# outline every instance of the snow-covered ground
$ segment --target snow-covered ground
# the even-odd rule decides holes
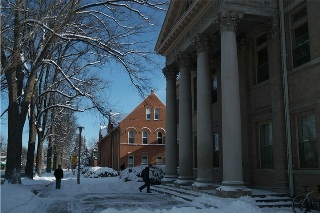
[[[61,189],[55,189],[55,180],[52,173],[44,173],[41,178],[37,176],[32,180],[22,178],[22,184],[8,184],[7,182],[1,185],[1,212],[4,213],[52,213],[79,213],[83,212],[90,213],[94,212],[111,213],[121,212],[122,213],[202,213],[210,212],[245,213],[264,213],[275,212],[279,213],[292,212],[290,208],[276,208],[270,209],[259,208],[255,205],[255,201],[250,197],[243,197],[239,199],[221,198],[204,194],[196,198],[192,202],[188,202],[179,198],[155,192],[148,194],[145,191],[141,193],[138,189],[143,183],[140,178],[125,170],[124,173],[128,172],[128,174],[122,174],[121,176],[96,178],[85,178],[82,173],[80,179],[80,184],[77,184],[77,174],[73,175],[71,171],[64,171]],[[124,176],[132,176],[130,181],[124,181]],[[96,171],[110,170],[110,168],[100,168]],[[210,203],[212,207],[206,207],[202,203]]]

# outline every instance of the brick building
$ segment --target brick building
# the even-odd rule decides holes
[[[141,165],[154,164],[161,165],[165,163],[165,139],[166,133],[165,129],[166,113],[166,107],[152,90],[150,95],[137,106],[132,112],[128,114],[110,113],[110,117],[107,129],[107,133],[105,135],[101,135],[98,144],[98,166],[105,166],[110,167],[118,171],[120,170],[120,165],[124,163],[126,167],[132,167]]]
[[[291,196],[302,191],[302,185],[316,186],[320,179],[320,96],[320,26],[318,22],[320,18],[320,1],[314,0],[261,0],[257,1],[239,0],[198,0],[182,1],[177,0],[170,3],[155,49],[160,54],[166,57],[166,66],[163,71],[167,81],[167,104],[166,175],[163,182],[174,182],[177,186],[192,184],[195,188],[223,186],[247,188],[253,187],[288,193]],[[229,193],[221,189],[222,193]],[[177,161],[176,151],[179,155]]]

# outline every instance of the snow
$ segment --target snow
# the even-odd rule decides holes
[[[120,176],[108,177],[102,177],[96,178],[101,174],[110,173],[115,174],[114,169],[100,167],[87,169],[87,171],[99,173],[93,178],[85,178],[86,173],[80,175],[80,184],[77,184],[77,171],[74,175],[71,171],[64,170],[64,177],[62,180],[61,189],[55,189],[55,180],[52,173],[44,173],[41,177],[35,176],[33,180],[22,178],[22,184],[10,184],[7,182],[1,185],[1,212],[6,213],[32,213],[37,212],[44,213],[59,212],[78,213],[82,212],[121,213],[212,213],[244,213],[264,213],[275,212],[279,213],[292,212],[291,208],[260,208],[256,206],[255,200],[248,196],[237,199],[227,198],[222,198],[202,193],[191,191],[189,196],[196,194],[201,196],[193,197],[191,202],[175,196],[159,193],[155,190],[156,186],[151,186],[152,195],[145,192],[139,192],[138,188],[143,184],[142,179],[136,176],[143,168],[143,166],[129,170],[129,169],[124,170]],[[159,169],[150,173],[151,177],[155,174],[161,173]],[[160,190],[166,190],[165,186]]]

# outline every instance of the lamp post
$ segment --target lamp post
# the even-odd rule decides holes
[[[80,133],[79,136],[79,143],[78,158],[78,169],[77,180],[77,184],[80,184],[80,161],[81,145],[81,137],[82,129],[84,129],[84,127],[80,126],[78,127],[76,128],[78,128]]]

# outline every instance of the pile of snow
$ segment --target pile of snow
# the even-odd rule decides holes
[[[119,178],[123,181],[125,182],[130,181],[142,182],[143,181],[140,175],[142,171],[146,166],[144,165],[143,165],[135,167],[127,168],[121,172]],[[164,166],[160,166],[156,165],[156,166],[151,166],[149,176],[150,174],[150,180],[152,185],[157,185],[161,184],[161,180],[165,175],[165,173]]]
[[[82,174],[87,178],[92,178],[109,177],[113,177],[118,176],[118,172],[111,168],[107,167],[85,167],[83,168],[82,169]]]

